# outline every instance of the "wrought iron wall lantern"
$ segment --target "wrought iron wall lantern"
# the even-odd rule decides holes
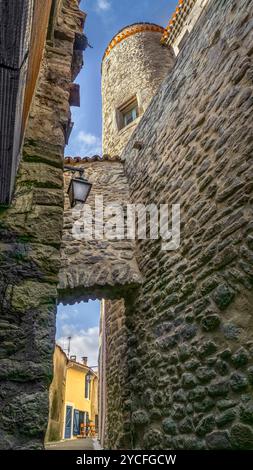
[[[74,207],[78,202],[84,204],[86,201],[90,192],[92,185],[88,180],[84,178],[84,169],[79,167],[67,166],[68,165],[64,166],[64,171],[70,171],[73,173],[79,172],[79,177],[75,177],[75,176],[72,177],[67,191],[69,196],[70,202],[71,207]]]

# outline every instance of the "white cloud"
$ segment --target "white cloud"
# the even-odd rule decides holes
[[[79,141],[84,143],[88,145],[95,145],[97,142],[98,138],[95,136],[91,134],[80,131],[78,135],[78,139]]]
[[[68,310],[69,309],[64,308],[63,310],[59,309],[57,312],[57,319],[60,323],[61,322],[65,320],[73,319],[78,318],[79,314],[80,314],[78,310],[79,309],[74,309],[72,308]]]
[[[80,131],[77,136],[77,140],[80,144],[80,146],[79,150],[80,156],[88,156],[96,154],[101,155],[102,150],[102,146],[101,139],[93,134],[84,132],[85,131]]]
[[[62,330],[63,335],[61,338],[57,339],[57,343],[66,351],[68,344],[67,336],[71,336],[71,344],[70,342],[71,355],[76,355],[79,362],[83,356],[88,356],[88,365],[93,366],[97,365],[98,361],[98,355],[99,333],[99,328],[97,327],[88,328],[87,330],[81,330],[77,333],[74,325],[63,325]]]
[[[110,9],[111,8],[111,4],[109,0],[97,0],[97,9],[102,11],[106,11]]]
[[[69,314],[66,312],[62,312],[58,314],[59,317],[61,321],[66,320],[70,319],[69,318]]]

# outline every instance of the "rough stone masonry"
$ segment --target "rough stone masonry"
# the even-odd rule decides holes
[[[136,253],[138,262],[144,281],[126,315],[127,338],[127,384],[129,395],[123,406],[132,413],[127,433],[132,439],[131,446],[144,449],[253,449],[253,324],[252,307],[253,303],[252,280],[253,273],[252,198],[252,140],[253,92],[252,4],[251,0],[213,0],[190,35],[174,67],[168,75],[135,131],[122,155],[132,202],[181,204],[181,248],[174,252],[161,251],[161,241],[138,240]],[[132,149],[135,141],[140,141],[144,144],[141,150]],[[113,413],[116,420],[117,409],[110,409],[108,413]]]

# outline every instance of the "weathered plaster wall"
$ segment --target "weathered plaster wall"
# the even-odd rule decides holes
[[[96,421],[96,416],[98,416],[98,376],[94,376],[91,387],[91,396],[90,401],[91,399],[91,409],[90,418],[91,420],[95,425]]]
[[[161,241],[143,240],[137,243],[137,259],[144,281],[137,293],[131,309],[127,309],[125,322],[127,339],[127,378],[131,394],[128,404],[131,414],[131,433],[134,447],[157,449],[167,448],[202,449],[253,448],[253,411],[252,388],[253,383],[252,250],[252,101],[252,8],[250,0],[213,0],[193,30],[183,51],[151,104],[122,154],[132,202],[181,204],[181,244],[178,250],[171,252],[161,251]],[[110,401],[107,415],[114,414],[115,428],[122,420],[117,401]],[[143,148],[139,151],[132,148],[135,141],[143,141]],[[118,446],[117,437],[110,445]]]
[[[104,59],[102,65],[102,88],[103,110],[103,152],[110,154],[120,154],[130,137],[140,118],[138,118],[119,132],[117,124],[117,109],[123,105],[130,99],[136,95],[138,102],[140,115],[143,115],[156,91],[175,61],[172,50],[161,45],[160,41],[162,33],[151,31],[143,31],[128,37],[114,47],[109,54]]]
[[[127,181],[124,173],[122,164],[117,157],[101,159],[95,157],[90,159],[86,157],[75,164],[76,160],[66,158],[65,162],[84,169],[86,178],[93,184],[86,205],[76,205],[73,210],[70,207],[67,190],[71,176],[69,172],[65,172],[65,205],[61,255],[61,266],[59,278],[59,294],[64,302],[74,302],[85,299],[107,296],[114,298],[121,295],[123,286],[125,292],[130,288],[140,283],[141,277],[134,254],[136,241],[124,239],[120,240],[95,238],[95,225],[93,224],[92,238],[88,240],[82,237],[84,226],[87,216],[85,212],[87,205],[91,208],[93,223],[95,215],[95,198],[102,196],[104,204],[104,214],[101,220],[101,227],[104,228],[112,216],[111,212],[105,212],[109,204],[121,204],[124,211],[129,200],[129,193]],[[73,231],[77,226],[77,235]]]
[[[105,300],[105,324],[106,346],[106,406],[107,410],[106,425],[104,432],[103,440],[105,448],[113,449],[116,448],[128,448],[132,446],[131,435],[129,401],[130,397],[129,393],[128,378],[127,341],[127,334],[125,322],[125,303],[122,298],[121,300]]]
[[[0,402],[0,449],[42,448],[48,417],[48,390],[52,377],[52,359],[54,347],[57,287],[60,258],[59,248],[61,239],[63,212],[63,155],[66,131],[70,117],[69,104],[69,88],[73,78],[73,67],[76,71],[81,64],[73,62],[73,48],[76,32],[81,33],[85,15],[80,12],[78,0],[63,0],[55,26],[54,36],[46,44],[42,65],[26,131],[21,163],[16,184],[16,188],[12,206],[0,212],[0,288],[1,340],[0,355],[1,359],[0,376],[1,381]]]
[[[106,408],[107,404],[106,383],[106,342],[105,319],[105,302],[103,299],[100,303],[100,311],[99,334],[99,340],[98,363],[98,374],[99,378],[98,391],[98,399],[99,421],[99,427],[98,434],[102,449],[105,448],[105,431],[107,426],[106,421],[107,415]]]
[[[56,345],[54,353],[53,362],[53,380],[50,386],[49,395],[49,410],[48,425],[45,440],[45,442],[57,441],[61,440],[63,436],[64,422],[64,409],[65,387],[66,380],[67,362],[68,360],[66,355],[60,347]]]

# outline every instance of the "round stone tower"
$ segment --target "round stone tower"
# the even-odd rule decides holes
[[[124,28],[112,39],[105,52],[102,64],[102,90],[103,112],[103,154],[117,154],[121,153],[159,86],[174,64],[174,55],[172,49],[162,45],[160,41],[165,29],[155,24],[139,23]]]

